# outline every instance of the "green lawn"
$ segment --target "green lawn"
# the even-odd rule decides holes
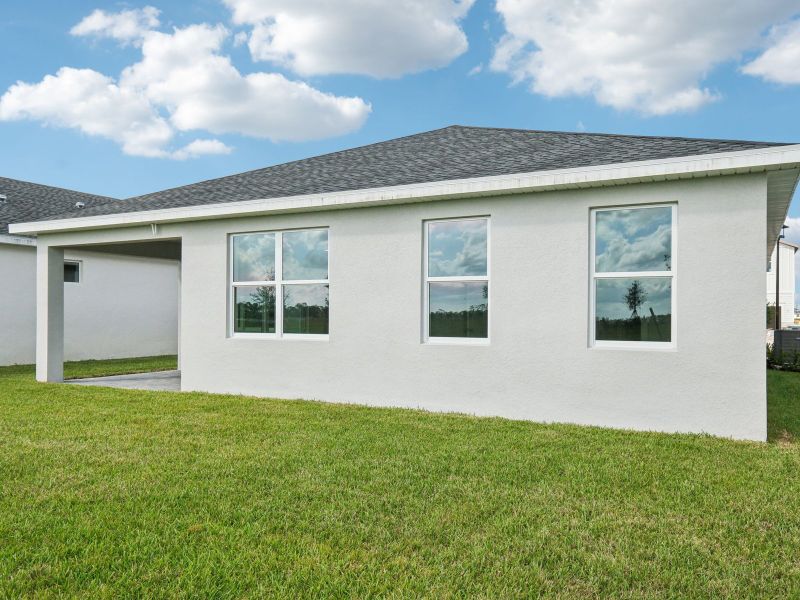
[[[177,358],[173,355],[158,356],[127,359],[97,360],[91,360],[76,362],[67,362],[64,366],[64,375],[66,379],[70,379],[150,372],[158,371],[173,370],[177,368]],[[34,369],[30,364],[21,366],[0,367],[0,391],[0,402],[5,399],[8,386],[4,384],[21,376],[24,380],[33,377]]]
[[[381,409],[217,395],[142,392],[34,383],[31,368],[0,369],[0,597],[379,597],[524,597],[542,593],[555,597],[800,597],[800,442],[800,374],[769,372],[771,444],[741,443],[701,436],[650,434]],[[70,376],[127,371],[124,363],[89,363],[69,366]],[[170,358],[136,362],[170,368]]]

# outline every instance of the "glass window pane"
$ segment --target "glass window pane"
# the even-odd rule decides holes
[[[487,276],[487,238],[488,222],[484,218],[460,221],[434,222],[428,223],[428,276],[433,277],[456,276]]]
[[[79,269],[79,263],[68,263],[64,262],[64,281],[68,283],[79,283],[80,278]]]
[[[596,216],[595,240],[596,246],[596,272],[665,271],[671,271],[672,218],[672,207],[655,207],[619,210],[597,211]]]
[[[283,330],[285,334],[328,334],[329,318],[329,288],[327,284],[298,284],[283,286],[284,303]]]
[[[328,278],[328,230],[290,231],[283,234],[283,280],[323,280]]]
[[[431,282],[429,286],[429,337],[438,337],[488,338],[488,282]]]
[[[595,316],[595,340],[671,342],[671,303],[672,281],[670,277],[648,277],[639,279],[623,278],[596,279]]]
[[[241,333],[276,333],[276,309],[275,286],[239,286],[234,288],[234,332]]]
[[[252,234],[237,235],[233,237],[233,281],[275,281],[275,233],[257,233]]]

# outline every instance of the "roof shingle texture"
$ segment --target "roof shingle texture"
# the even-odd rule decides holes
[[[68,212],[76,212],[76,202],[83,202],[86,208],[79,211],[75,216],[83,214],[83,210],[97,208],[104,204],[116,201],[111,198],[22,181],[0,177],[0,195],[6,195],[6,202],[0,201],[0,234],[8,234],[8,223],[18,223],[49,219]]]
[[[786,144],[760,142],[539,131],[453,126],[445,128],[193,184],[66,213],[62,218],[123,213],[374,188],[487,176],[491,176],[745,150]]]

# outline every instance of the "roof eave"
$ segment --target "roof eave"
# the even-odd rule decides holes
[[[32,237],[12,235],[0,233],[0,245],[32,246],[35,247],[37,244],[36,238]]]
[[[14,234],[38,234],[124,227],[144,224],[167,223],[297,212],[315,211],[432,201],[461,198],[609,186],[690,178],[794,169],[800,169],[800,144],[740,151],[554,170],[367,189],[183,207],[12,224],[9,231]],[[786,213],[791,197],[790,193],[787,198],[781,198],[771,210]]]

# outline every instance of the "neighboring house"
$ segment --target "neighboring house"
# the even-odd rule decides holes
[[[795,255],[800,246],[780,239],[780,290],[781,324],[783,328],[794,324],[795,310]],[[776,250],[773,249],[768,263],[767,280],[767,295],[766,302],[770,305],[775,305],[776,283],[775,279],[776,257]],[[773,322],[770,326],[775,327]]]
[[[66,359],[113,358],[175,353],[177,349],[178,259],[144,258],[75,248],[67,250],[60,278],[64,292],[64,345]],[[0,177],[0,282],[0,365],[33,363],[35,359],[36,319],[36,270],[37,240],[33,237],[8,234],[8,223],[48,218],[83,205],[83,210],[104,206],[115,201],[108,198]]]
[[[764,365],[764,264],[774,246],[800,172],[800,146],[750,142],[452,127],[214,180],[12,226],[13,233],[39,236],[37,379],[58,382],[62,377],[62,278],[64,253],[91,243],[111,252],[115,243],[142,254],[181,248],[182,268],[180,357],[183,389],[357,403],[661,431],[700,432],[757,440],[766,439],[766,375]],[[720,230],[731,242],[718,244]]]

